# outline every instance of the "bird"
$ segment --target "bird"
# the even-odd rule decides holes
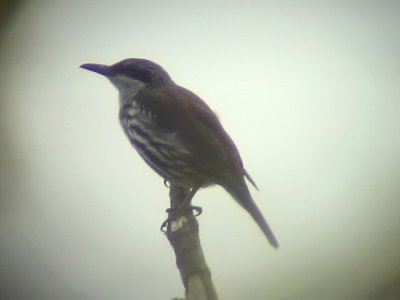
[[[111,65],[89,63],[81,64],[81,68],[103,75],[116,87],[119,93],[119,118],[123,129],[130,142],[147,164],[167,182],[190,191],[192,198],[200,188],[216,185],[222,186],[242,208],[246,210],[257,224],[271,245],[276,248],[280,247],[274,234],[253,199],[251,195],[245,179],[257,189],[257,185],[245,169],[237,147],[222,125],[216,114],[212,110],[201,98],[191,91],[175,83],[165,69],[158,64],[150,60],[142,58],[128,58]]]

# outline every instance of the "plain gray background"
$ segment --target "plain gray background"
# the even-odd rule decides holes
[[[399,48],[400,6],[398,1],[131,1],[41,1],[23,2],[2,29],[0,56],[0,123],[1,161],[0,176],[0,298],[4,300],[34,299],[47,300],[94,299],[98,300],[167,299],[181,295],[183,291],[172,250],[159,228],[168,206],[168,190],[131,147],[118,124],[117,92],[105,78],[78,68],[80,64],[89,62],[111,64],[127,57],[144,57],[155,61],[165,67],[175,81],[197,93],[214,109],[239,148],[246,167],[261,189],[252,193],[269,222],[282,246],[277,252],[270,247],[253,222],[219,186],[203,190],[197,194],[194,203],[203,207],[205,213],[199,218],[203,248],[221,299],[259,299],[296,300],[329,299],[399,299],[400,273],[399,167],[400,161],[400,71]]]

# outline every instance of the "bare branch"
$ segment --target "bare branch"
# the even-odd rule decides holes
[[[180,187],[171,185],[170,192],[171,211],[178,212],[168,224],[166,234],[169,241],[174,250],[176,257],[176,263],[179,270],[183,284],[185,288],[185,292],[186,300],[218,300],[217,294],[211,279],[211,272],[206,264],[199,237],[199,226],[192,209],[178,209],[189,191]]]

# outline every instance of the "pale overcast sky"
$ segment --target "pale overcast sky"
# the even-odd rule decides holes
[[[86,300],[169,299],[184,294],[173,252],[159,228],[169,203],[168,192],[161,179],[145,164],[126,139],[119,125],[117,92],[107,80],[77,67],[86,62],[111,64],[127,57],[144,57],[163,65],[177,83],[197,93],[214,109],[238,146],[247,169],[260,187],[260,192],[252,190],[254,198],[271,225],[281,245],[278,251],[270,247],[256,225],[220,187],[201,190],[193,201],[204,208],[203,215],[199,217],[202,244],[220,298],[229,300],[398,299],[400,282],[400,119],[400,35],[400,1],[48,1],[42,0],[23,3],[2,31],[0,50],[1,109],[0,114],[0,198],[0,299],[5,300]]]

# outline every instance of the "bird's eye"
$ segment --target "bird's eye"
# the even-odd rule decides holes
[[[131,68],[127,70],[129,74],[129,76],[139,80],[143,82],[150,82],[152,78],[152,74],[151,74],[150,70],[147,69],[141,66],[136,66],[133,68]]]

